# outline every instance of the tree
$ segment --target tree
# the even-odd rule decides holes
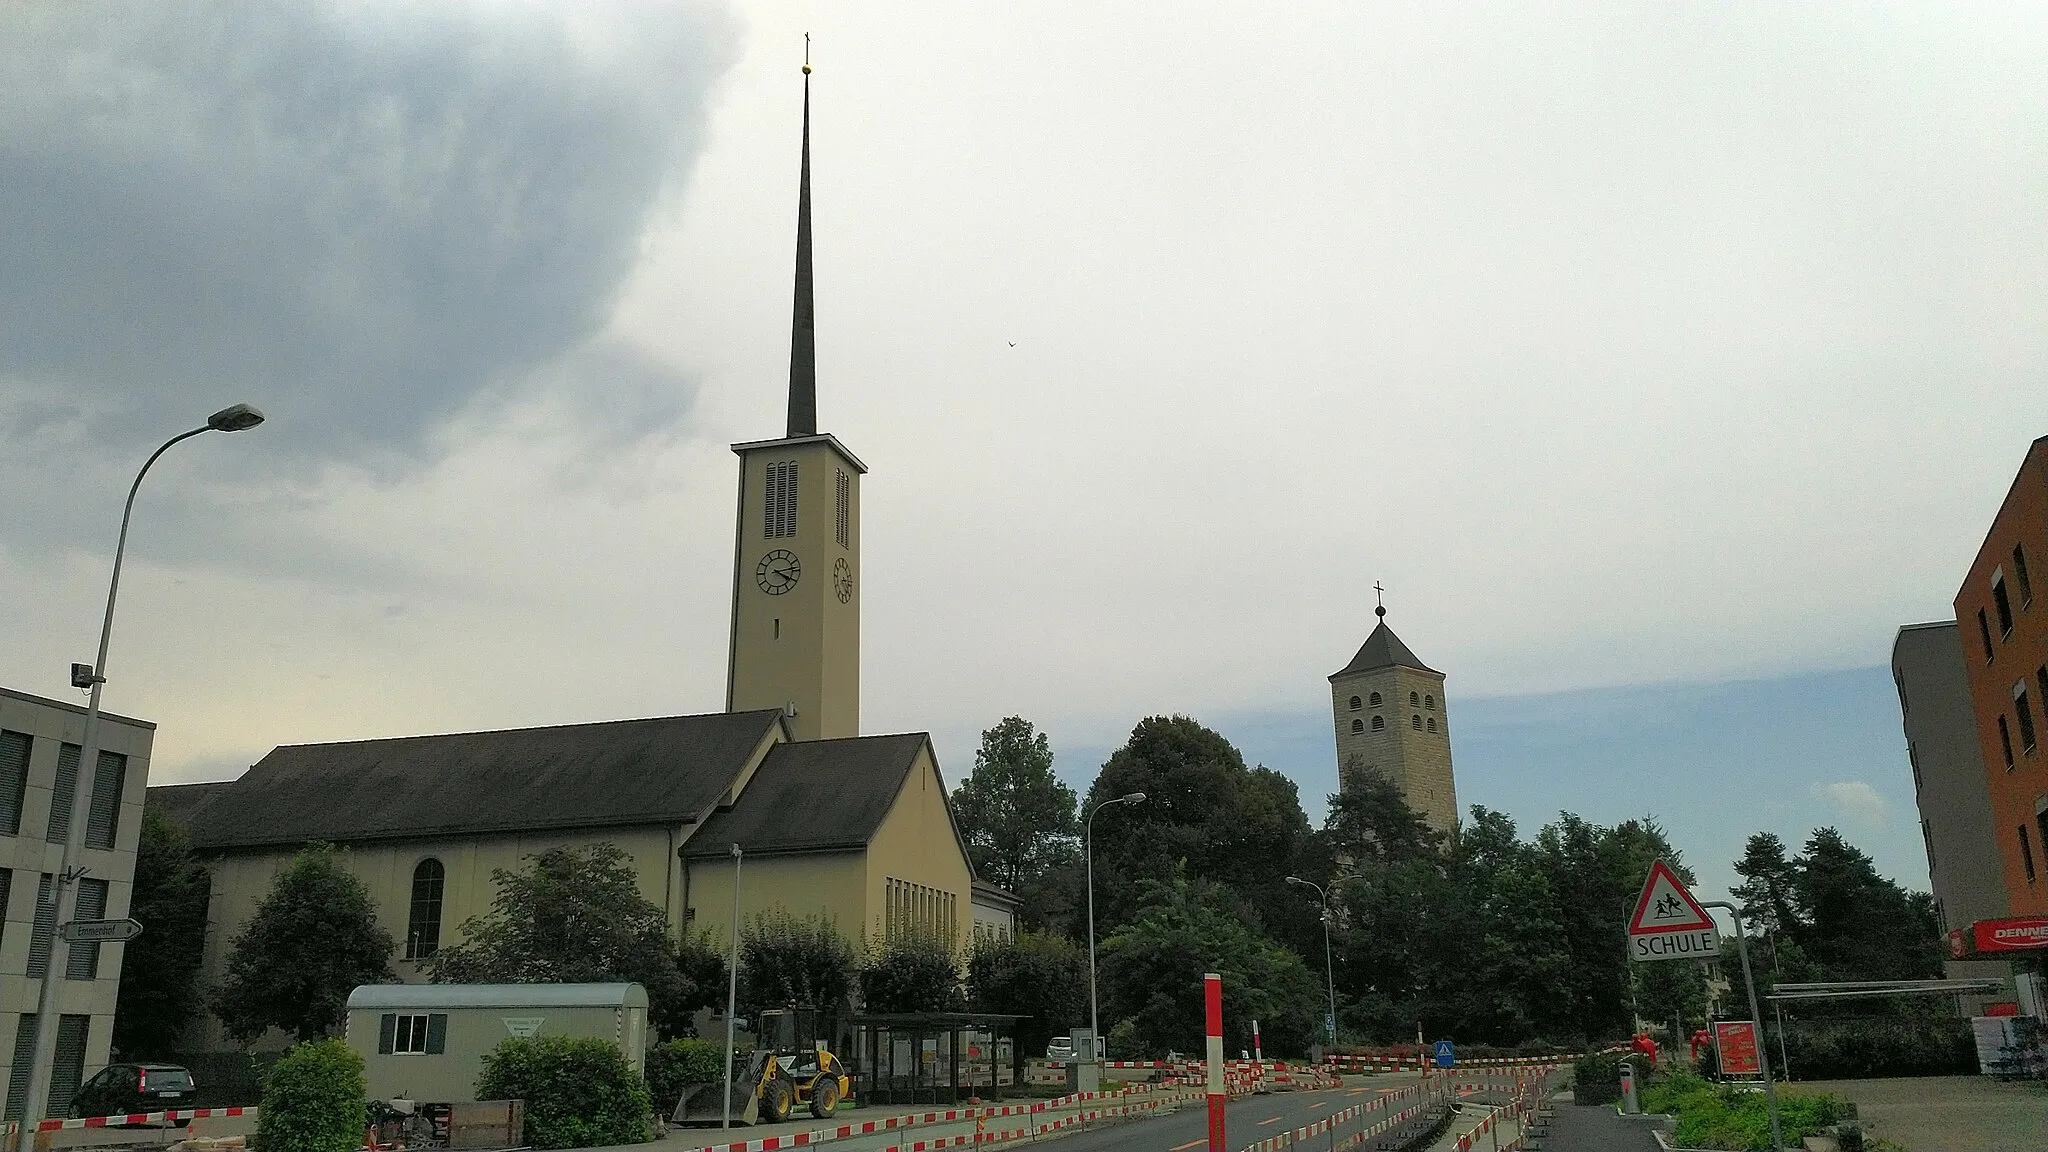
[[[983,733],[972,774],[955,789],[950,801],[978,875],[1015,893],[1024,894],[1050,870],[1073,858],[1079,840],[1075,793],[1053,773],[1054,758],[1047,737],[1022,718],[1011,715]]]
[[[524,1100],[527,1142],[539,1149],[595,1147],[647,1142],[654,1136],[650,1122],[653,1106],[646,1080],[630,1068],[618,1043],[606,1038],[552,1035],[506,1038],[484,1056],[475,1091],[478,1100]]]
[[[1787,858],[1784,843],[1775,834],[1760,832],[1751,836],[1746,843],[1743,858],[1734,864],[1734,870],[1745,879],[1731,889],[1731,894],[1740,902],[1746,922],[1754,930],[1771,937],[1798,933],[1805,927],[1793,905],[1795,897],[1795,869]]]
[[[816,1009],[826,1018],[846,1011],[860,966],[854,948],[832,923],[816,915],[800,919],[780,911],[753,917],[742,931],[740,953],[739,1008],[742,1015],[751,1017],[762,1010],[795,1006]]]
[[[1816,829],[1792,864],[1792,884],[1803,921],[1792,933],[1806,954],[1832,980],[1937,978],[1942,972],[1938,927],[1928,896],[1909,892],[1877,873],[1870,858],[1848,842],[1833,828]]]
[[[213,1009],[229,1033],[247,1044],[274,1026],[291,1033],[301,1042],[332,1033],[344,1022],[347,996],[358,985],[395,981],[389,962],[394,948],[393,938],[376,921],[373,902],[363,884],[344,867],[342,851],[321,842],[303,848],[276,880],[256,912],[230,944],[224,975],[211,1000]]]
[[[125,946],[111,1043],[122,1060],[161,1058],[177,1051],[186,1026],[204,1006],[198,976],[203,954],[210,877],[193,854],[186,832],[155,809],[145,808],[137,851],[129,916],[146,926],[143,934]]]
[[[665,1036],[687,1035],[691,1014],[723,991],[698,988],[681,974],[668,939],[666,917],[660,908],[643,898],[625,852],[610,843],[599,843],[586,848],[558,847],[525,858],[527,866],[520,870],[493,869],[492,878],[498,889],[489,915],[469,918],[460,928],[466,943],[437,951],[427,963],[433,981],[444,983],[638,982],[649,992],[650,1019]]]
[[[1381,860],[1402,861],[1420,859],[1442,850],[1443,836],[1429,826],[1420,813],[1408,805],[1398,785],[1383,772],[1368,771],[1353,757],[1344,774],[1353,786],[1329,797],[1323,836],[1331,853],[1348,861]]]
[[[963,998],[951,942],[942,935],[914,933],[897,938],[878,950],[858,974],[864,1010],[879,1013],[958,1011],[962,1005]]]
[[[973,1010],[1024,1017],[1017,1024],[1017,1043],[1028,1053],[1038,1053],[1054,1036],[1067,1034],[1070,1028],[1083,1022],[1087,1004],[1087,964],[1085,951],[1072,940],[1053,934],[1026,931],[1006,940],[979,939],[968,957],[967,994]]]

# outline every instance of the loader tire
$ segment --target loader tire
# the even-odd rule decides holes
[[[780,1123],[789,1119],[794,1096],[793,1085],[778,1076],[772,1078],[762,1087],[759,1112],[763,1120],[770,1123]]]
[[[823,1074],[815,1081],[810,1103],[811,1114],[817,1119],[829,1119],[834,1115],[839,1103],[839,1086],[837,1077],[829,1074]]]

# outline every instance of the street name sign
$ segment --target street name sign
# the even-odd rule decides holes
[[[143,932],[143,925],[132,919],[88,920],[67,922],[59,927],[58,934],[62,939],[70,943],[120,942],[131,939]]]
[[[1706,960],[1718,958],[1720,948],[1718,930],[1713,921],[1665,861],[1656,860],[1627,925],[1630,957],[1639,961],[1670,960]]]

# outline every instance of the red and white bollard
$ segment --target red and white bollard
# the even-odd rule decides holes
[[[1222,987],[1220,974],[1207,973],[1204,980],[1206,1028],[1208,1139],[1209,1152],[1227,1152],[1225,1116],[1224,1058],[1222,1016]]]

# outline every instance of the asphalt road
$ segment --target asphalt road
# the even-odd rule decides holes
[[[1258,1140],[1297,1128],[1394,1090],[1399,1085],[1373,1085],[1312,1092],[1286,1092],[1244,1097],[1230,1103],[1226,1111],[1228,1147],[1234,1152]],[[1077,1132],[1057,1139],[1058,1152],[1106,1152],[1123,1149],[1132,1152],[1190,1152],[1207,1147],[1207,1105],[1197,1102],[1171,1115]],[[1366,1119],[1375,1122],[1386,1113],[1375,1112]],[[1346,1126],[1339,1135],[1357,1130]],[[1300,1146],[1312,1150],[1315,1143]]]

